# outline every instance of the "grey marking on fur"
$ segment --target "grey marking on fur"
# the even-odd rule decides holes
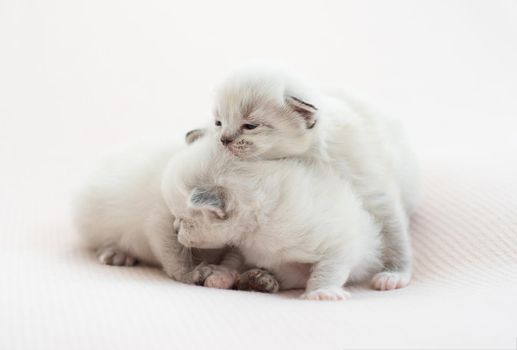
[[[271,272],[259,268],[255,268],[245,272],[241,274],[237,289],[242,290],[263,292],[266,293],[274,293],[278,292],[279,288],[279,283],[275,277]]]
[[[194,189],[191,195],[190,200],[193,205],[201,206],[205,206],[205,205],[217,208],[224,210],[225,206],[224,199],[221,191],[217,189],[209,189],[201,187]]]
[[[195,129],[186,133],[185,138],[185,140],[187,144],[191,144],[197,140],[205,135],[206,131],[206,129]]]
[[[315,110],[316,111],[319,109],[317,108],[313,105],[298,98],[294,96],[288,96],[292,99],[299,103],[309,107]]]
[[[307,129],[313,129],[317,122],[317,120],[315,120],[311,125],[307,126]]]

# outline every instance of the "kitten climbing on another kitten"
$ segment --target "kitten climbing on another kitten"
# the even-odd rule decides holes
[[[257,269],[249,270],[241,276],[240,287],[274,292],[278,289],[305,288],[303,298],[315,300],[344,300],[350,296],[342,287],[346,282],[363,280],[381,269],[379,228],[372,216],[365,210],[348,182],[339,177],[329,164],[306,164],[295,159],[243,161],[224,151],[223,146],[217,143],[212,130],[172,159],[163,175],[162,190],[166,202],[175,218],[179,242],[188,247],[203,249],[220,249],[229,245],[238,248],[245,257],[247,265],[260,267],[272,273]]]
[[[347,96],[328,94],[312,89],[301,81],[282,71],[266,68],[252,68],[238,71],[228,77],[218,89],[215,102],[215,131],[221,144],[233,155],[247,161],[266,159],[296,158],[308,165],[315,164],[326,164],[331,166],[341,178],[352,183],[353,189],[362,201],[365,207],[382,226],[382,251],[383,271],[373,277],[372,284],[376,289],[387,290],[404,287],[411,281],[411,249],[408,231],[409,216],[417,203],[419,190],[419,181],[416,163],[398,124],[371,111],[362,104]]]

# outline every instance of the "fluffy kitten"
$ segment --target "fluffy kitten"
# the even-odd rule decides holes
[[[179,242],[188,247],[216,249],[229,245],[237,247],[246,258],[246,263],[270,270],[278,280],[280,289],[305,288],[304,298],[319,300],[341,300],[349,297],[342,287],[347,281],[361,280],[380,270],[379,250],[380,246],[379,228],[372,216],[363,208],[348,182],[342,179],[326,164],[308,165],[293,159],[248,162],[240,160],[225,152],[217,144],[212,133],[207,134],[172,160],[164,174],[162,187],[165,199],[176,219]],[[259,276],[248,272],[246,284]]]
[[[302,82],[283,72],[265,68],[239,71],[227,78],[218,89],[215,104],[215,129],[221,144],[234,155],[244,160],[296,158],[308,164],[328,164],[344,179],[350,181],[355,191],[362,200],[366,208],[382,226],[383,247],[382,251],[383,271],[373,277],[372,282],[375,289],[386,290],[407,286],[411,277],[411,249],[408,232],[408,218],[418,199],[418,182],[417,167],[398,124],[373,113],[362,104],[348,97],[322,93],[311,89]]]
[[[207,250],[190,250],[178,243],[176,230],[173,225],[175,219],[171,214],[163,199],[161,191],[161,180],[163,171],[169,161],[181,148],[165,147],[144,149],[140,147],[121,152],[106,160],[83,188],[75,203],[75,217],[79,233],[89,247],[96,249],[100,262],[110,265],[133,265],[139,260],[148,264],[162,266],[167,275],[176,280],[186,283],[203,284],[210,287],[229,288],[233,285],[237,277],[236,269],[241,263],[241,256],[227,249]],[[187,142],[193,141],[187,137]]]

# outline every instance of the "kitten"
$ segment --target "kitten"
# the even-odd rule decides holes
[[[107,265],[130,266],[139,261],[152,265],[162,266],[168,276],[183,283],[196,284],[219,288],[232,288],[238,276],[236,268],[241,265],[241,256],[232,250],[226,248],[214,250],[190,250],[178,243],[176,230],[173,224],[175,219],[171,214],[162,197],[161,186],[162,173],[168,162],[182,148],[164,147],[158,148],[136,148],[127,150],[107,159],[83,188],[75,203],[75,217],[79,233],[88,246],[96,250],[99,261]]]
[[[296,158],[308,164],[328,164],[344,179],[349,181],[369,212],[382,224],[383,252],[383,271],[372,278],[373,287],[380,290],[387,290],[404,287],[409,283],[411,276],[411,249],[408,231],[409,216],[417,203],[419,190],[418,172],[414,158],[407,145],[399,125],[372,112],[365,106],[349,97],[322,93],[311,89],[302,82],[283,72],[265,68],[238,71],[226,79],[218,89],[215,102],[215,129],[221,144],[232,154],[244,160]]]
[[[219,249],[229,245],[237,247],[246,258],[247,264],[254,265],[272,272],[277,282],[267,272],[255,269],[248,271],[241,279],[241,284],[254,286],[257,282],[271,291],[279,289],[306,288],[302,298],[317,300],[344,300],[350,295],[341,287],[348,281],[357,281],[371,276],[373,272],[380,271],[380,230],[372,216],[364,209],[347,181],[340,178],[327,164],[309,165],[294,159],[249,162],[241,160],[222,150],[215,140],[214,134],[210,132],[172,159],[164,173],[162,185],[165,200],[176,219],[178,230],[178,240],[185,246],[206,249]]]

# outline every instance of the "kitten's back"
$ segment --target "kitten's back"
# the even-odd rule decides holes
[[[134,255],[142,261],[156,262],[150,250],[143,226],[151,210],[157,205],[163,202],[160,190],[161,174],[169,159],[180,147],[169,145],[158,145],[151,147],[137,146],[118,152],[107,157],[89,179],[78,194],[74,202],[74,213],[76,225],[79,233],[84,243],[92,249],[114,244]]]

